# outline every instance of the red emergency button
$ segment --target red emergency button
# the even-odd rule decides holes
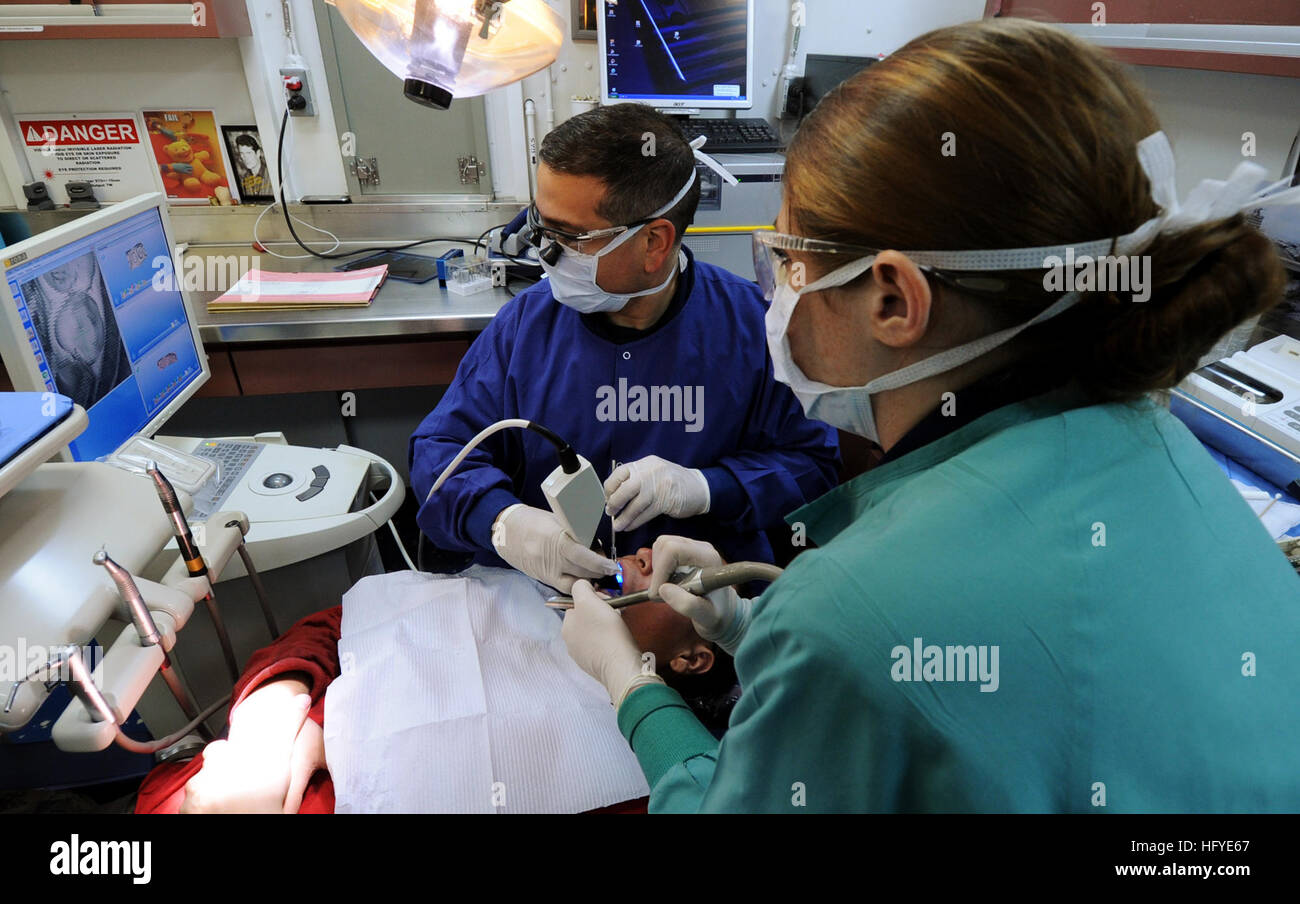
[[[301,79],[297,77],[287,77],[285,81],[286,88],[291,91],[299,91],[303,88],[303,83]]]

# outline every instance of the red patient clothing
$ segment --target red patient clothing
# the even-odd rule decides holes
[[[311,705],[308,716],[323,727],[325,693],[330,683],[340,672],[337,650],[341,629],[342,606],[335,606],[302,619],[271,644],[254,653],[234,689],[232,711],[250,693],[267,682],[290,673],[304,673],[309,676]],[[135,812],[142,814],[177,814],[185,797],[184,786],[202,767],[202,754],[191,760],[159,764],[147,775],[139,789]],[[299,814],[325,814],[334,812],[335,798],[332,780],[327,770],[318,770],[306,786]],[[591,811],[597,813],[646,813],[648,798],[642,798]]]
[[[310,693],[312,704],[308,716],[323,726],[325,693],[329,684],[340,672],[337,647],[343,607],[337,606],[303,618],[270,645],[254,653],[234,689],[232,711],[250,693],[265,683],[289,673],[304,673],[310,677]],[[158,764],[146,777],[139,790],[135,809],[137,813],[177,813],[184,799],[184,786],[202,767],[202,754],[190,761]],[[305,790],[299,813],[333,813],[335,800],[332,780],[326,770],[318,770]]]

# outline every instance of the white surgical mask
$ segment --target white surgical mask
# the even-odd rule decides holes
[[[1067,294],[1030,321],[945,351],[856,387],[838,387],[809,379],[793,360],[788,339],[789,320],[801,295],[845,285],[871,268],[875,255],[851,262],[801,290],[796,290],[787,283],[778,287],[766,316],[766,334],[777,380],[790,386],[808,416],[875,442],[880,442],[871,401],[872,394],[899,388],[951,370],[1003,344],[1025,329],[1062,312],[1080,300],[1079,292]]]
[[[1300,188],[1286,190],[1281,182],[1260,188],[1265,172],[1260,166],[1246,162],[1239,164],[1227,181],[1204,180],[1191,192],[1185,205],[1179,205],[1174,188],[1174,159],[1166,135],[1159,131],[1138,143],[1138,156],[1150,182],[1153,197],[1162,212],[1125,236],[1065,246],[937,252],[906,252],[917,264],[958,271],[989,271],[1027,269],[1044,266],[1049,257],[1064,257],[1067,250],[1087,255],[1135,255],[1148,248],[1158,234],[1177,231],[1259,207],[1300,205]],[[777,286],[766,319],[766,333],[776,379],[790,386],[808,416],[879,443],[879,436],[870,396],[906,386],[959,367],[1009,341],[1024,330],[1060,314],[1081,300],[1080,293],[1070,292],[1026,322],[944,351],[856,387],[834,386],[809,379],[793,360],[788,341],[788,325],[801,295],[845,285],[869,270],[876,259],[874,255],[855,260],[798,291],[787,283]]]
[[[542,259],[541,264],[549,280],[553,294],[557,301],[582,313],[621,311],[632,298],[655,294],[665,289],[686,265],[685,253],[679,251],[678,268],[659,286],[637,292],[624,294],[610,294],[601,289],[596,281],[600,258],[612,252],[642,229],[643,224],[623,233],[603,249],[595,254],[588,254],[565,248],[554,266]]]
[[[687,264],[686,253],[679,251],[678,267],[664,282],[655,287],[632,293],[614,294],[606,292],[598,285],[597,278],[600,258],[611,253],[643,229],[645,222],[619,235],[603,249],[593,254],[582,253],[565,247],[555,265],[548,264],[544,258],[540,261],[556,300],[582,313],[613,312],[622,310],[631,299],[655,294],[664,290]],[[711,158],[699,151],[705,140],[701,136],[690,143],[696,159],[718,172],[733,185],[738,181]],[[690,178],[672,200],[646,218],[652,220],[672,210],[688,193],[696,182],[697,174],[693,168]]]

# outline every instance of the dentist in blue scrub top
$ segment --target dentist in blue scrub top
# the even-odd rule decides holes
[[[699,203],[696,152],[668,118],[641,104],[622,104],[595,110],[568,120],[544,139],[529,227],[542,250],[546,278],[505,305],[467,352],[448,391],[410,439],[410,475],[418,499],[425,500],[438,474],[477,432],[502,418],[526,418],[552,429],[588,459],[605,482],[608,514],[599,535],[607,539],[612,526],[620,550],[649,546],[661,534],[680,534],[711,543],[729,560],[772,560],[772,549],[764,530],[788,531],[782,516],[833,487],[839,459],[833,428],[806,417],[790,389],[776,381],[764,341],[766,304],[756,284],[694,259],[681,241]],[[418,513],[418,525],[440,550],[472,553],[477,563],[510,565],[565,593],[578,578],[596,578],[612,573],[612,560],[574,542],[550,510],[539,486],[557,463],[552,446],[529,430],[497,432],[479,445]]]

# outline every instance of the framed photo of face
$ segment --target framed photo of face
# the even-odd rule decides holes
[[[239,189],[240,196],[244,203],[274,203],[275,195],[264,148],[261,138],[255,125],[227,125],[222,127],[223,138]]]

